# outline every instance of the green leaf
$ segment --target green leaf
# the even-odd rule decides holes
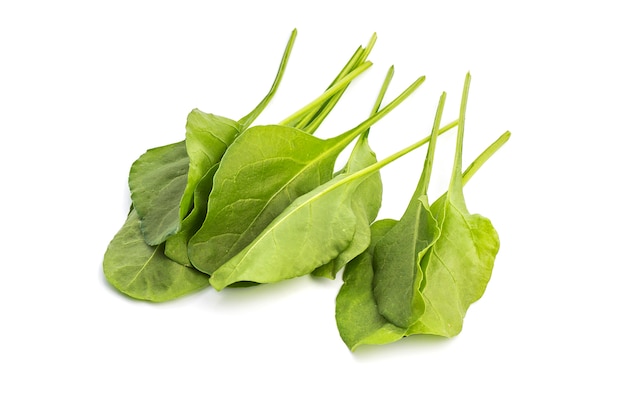
[[[179,219],[185,218],[191,209],[193,197],[196,187],[202,178],[211,170],[218,165],[224,153],[244,128],[241,124],[227,118],[207,113],[194,108],[188,116],[187,120],[185,140],[186,150],[189,160],[188,176],[184,193],[180,205]]]
[[[382,183],[380,174],[376,172],[364,180],[355,190],[352,197],[352,208],[356,216],[356,221],[360,224],[355,228],[355,233],[349,245],[331,261],[315,269],[311,274],[315,276],[333,278],[348,262],[361,253],[369,246],[370,238],[369,226],[375,219],[381,206],[382,196]],[[376,156],[369,146],[366,137],[361,139],[356,143],[344,172],[353,173],[377,162]]]
[[[399,327],[408,328],[423,312],[423,301],[419,292],[419,286],[423,276],[423,272],[419,264],[426,251],[438,237],[440,230],[435,219],[430,211],[427,194],[432,168],[436,143],[446,96],[443,92],[438,106],[423,170],[419,182],[405,212],[401,218],[378,243],[373,256],[374,273],[373,282],[373,290],[379,311],[388,321]]]
[[[462,152],[466,109],[470,78],[467,74],[462,98],[454,166],[448,192],[434,203],[432,209],[441,227],[441,236],[428,251],[421,263],[425,276],[420,288],[424,301],[424,312],[417,322],[410,327],[409,334],[423,333],[451,337],[456,335],[461,331],[464,317],[470,305],[482,296],[490,279],[496,255],[500,244],[497,232],[488,219],[476,214],[470,214],[466,206],[463,193]],[[498,140],[503,143],[509,138],[506,134]],[[488,150],[493,149],[493,144]]]
[[[201,226],[207,211],[208,196],[212,188],[214,174],[219,165],[215,165],[209,170],[195,188],[193,207],[190,213],[181,223],[180,230],[165,241],[165,254],[171,259],[183,265],[192,267],[188,254],[188,242]]]
[[[211,285],[218,290],[236,282],[247,281],[262,283],[272,283],[306,274],[327,263],[348,247],[354,238],[357,227],[369,227],[369,223],[357,221],[357,210],[353,204],[354,191],[370,176],[385,166],[427,142],[426,138],[372,165],[353,173],[341,174],[298,198],[277,216],[251,243],[216,270],[212,275],[210,281]]]
[[[353,351],[359,346],[367,344],[385,344],[399,340],[405,335],[406,329],[395,326],[379,313],[372,289],[374,273],[372,261],[374,250],[378,242],[398,221],[387,219],[374,222],[371,227],[371,243],[368,249],[347,264],[343,274],[344,282],[340,289],[336,299],[336,309],[335,313],[337,326],[341,337],[345,344]]]
[[[316,276],[333,278],[348,262],[361,253],[369,246],[370,238],[370,230],[369,226],[377,217],[382,201],[382,182],[380,173],[376,172],[364,180],[353,193],[353,208],[357,216],[357,220],[361,225],[356,228],[356,233],[348,247],[333,260],[319,267],[310,274]],[[339,173],[352,173],[376,163],[377,159],[368,142],[370,129],[366,129],[356,143],[344,168]],[[394,70],[393,65],[388,71],[371,114],[372,116],[378,111],[393,76]]]
[[[215,271],[210,280],[213,287],[219,290],[236,282],[249,281],[261,283],[272,283],[306,274],[335,257],[346,248],[355,233],[356,219],[350,203],[350,197],[357,182],[350,182],[351,186],[337,186],[346,176],[341,175],[297,199],[257,236],[252,243]]]
[[[121,292],[133,298],[157,302],[168,301],[199,290],[209,285],[208,277],[195,269],[183,266],[167,258],[163,252],[163,244],[156,246],[150,246],[145,243],[139,224],[139,218],[135,210],[132,210],[123,226],[110,243],[104,256],[103,267],[105,276],[109,283]]]
[[[248,245],[288,206],[298,197],[305,194],[331,179],[336,159],[340,152],[360,134],[406,99],[424,81],[422,76],[386,107],[353,129],[332,139],[322,140],[297,129],[284,126],[255,126],[242,133],[228,149],[215,175],[213,189],[209,197],[208,212],[203,225],[190,241],[189,256],[193,265],[207,274],[211,274]]]
[[[465,207],[462,188],[484,163],[509,139],[510,133],[506,132],[492,144],[461,174],[461,152],[469,79],[468,77],[462,102],[454,170],[449,191],[431,206],[431,215],[437,219],[441,234],[427,250],[419,263],[422,273],[421,284],[412,284],[408,294],[400,292],[395,301],[403,304],[400,316],[409,316],[408,323],[418,315],[417,321],[408,327],[395,325],[379,312],[379,302],[374,293],[375,272],[374,255],[385,241],[389,241],[392,230],[398,228],[399,221],[389,220],[377,221],[372,226],[372,242],[368,250],[347,265],[344,272],[344,282],[338,294],[336,306],[336,319],[340,335],[351,351],[364,344],[380,344],[393,342],[404,336],[421,333],[454,337],[461,329],[462,321],[468,307],[481,296],[489,279],[499,244],[495,230],[487,219],[478,215],[470,215]],[[415,302],[417,288],[422,302]],[[400,241],[396,246],[400,252],[404,248]],[[407,257],[416,258],[412,252]],[[447,196],[454,194],[453,199]]]
[[[132,202],[141,222],[141,230],[147,243],[156,246],[178,230],[180,218],[179,216],[180,204],[186,186],[189,162],[184,141],[175,143],[151,149],[146,152],[132,164],[129,175],[129,184]]]

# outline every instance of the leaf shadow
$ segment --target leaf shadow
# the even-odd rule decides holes
[[[380,345],[363,345],[358,347],[352,354],[355,360],[361,362],[366,362],[379,359],[386,359],[391,355],[400,355],[429,353],[436,350],[441,350],[450,347],[454,341],[454,339],[434,335],[421,334],[409,336],[390,344]]]

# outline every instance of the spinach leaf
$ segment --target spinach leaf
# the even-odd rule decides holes
[[[377,220],[371,227],[371,244],[367,250],[346,265],[343,275],[344,282],[340,289],[336,299],[336,323],[341,337],[345,344],[353,351],[361,345],[374,345],[390,343],[398,340],[405,336],[418,333],[419,327],[415,325],[409,329],[396,326],[380,314],[373,290],[374,269],[373,260],[373,255],[378,243],[399,221],[390,219]],[[476,159],[463,173],[463,185],[465,185],[474,174],[510,137],[510,133],[506,132]],[[433,206],[439,203],[439,199]]]
[[[132,164],[129,175],[129,184],[132,202],[140,221],[140,228],[147,243],[151,245],[157,245],[178,229],[180,204],[186,186],[189,162],[184,141],[149,149]]]
[[[462,142],[469,81],[468,75],[462,102],[453,175],[449,191],[432,204],[431,212],[441,230],[440,234],[421,257],[419,267],[422,271],[421,283],[411,285],[408,296],[400,290],[396,300],[403,305],[400,309],[399,317],[410,316],[403,324],[417,317],[408,327],[396,325],[382,314],[374,290],[377,268],[375,264],[375,253],[381,250],[381,243],[391,238],[391,232],[401,221],[389,220],[376,221],[372,226],[372,243],[366,251],[347,265],[344,272],[344,282],[337,296],[336,309],[336,321],[341,337],[351,350],[365,344],[382,344],[396,341],[404,336],[422,333],[449,336],[457,335],[468,306],[480,297],[488,280],[497,248],[497,234],[487,219],[477,215],[469,215],[465,207],[462,188],[478,170],[510,137],[510,133],[506,132],[471,163],[464,172],[460,175]],[[401,239],[396,246],[399,253],[403,251]],[[419,256],[411,253],[406,256],[414,259]],[[415,300],[416,289],[420,297]],[[455,197],[449,197],[454,189]]]
[[[353,204],[358,221],[366,225],[357,227],[356,233],[348,247],[333,260],[315,269],[311,274],[315,276],[334,278],[339,270],[343,268],[350,260],[362,252],[368,247],[370,240],[370,232],[369,225],[376,219],[382,202],[382,180],[378,171],[364,180],[353,193]],[[344,168],[335,174],[348,173],[353,173],[377,162],[376,155],[369,146],[368,139],[370,129],[366,129],[356,143]],[[371,115],[372,116],[378,111],[393,76],[394,70],[393,66],[389,69],[374,106]]]
[[[213,182],[213,177],[219,165],[214,165],[198,183],[195,190],[194,195],[193,207],[189,215],[182,220],[180,230],[168,238],[165,242],[165,255],[180,264],[187,266],[192,267],[187,250],[189,240],[201,226],[206,214],[208,200],[208,196],[212,188]]]
[[[407,328],[423,311],[423,303],[419,290],[419,285],[423,277],[423,272],[419,265],[421,259],[427,250],[439,236],[440,230],[429,208],[427,192],[431,174],[437,137],[446,96],[443,92],[439,103],[424,165],[419,182],[405,212],[401,218],[378,243],[373,255],[374,274],[373,281],[373,291],[379,311],[388,321],[399,327]]]
[[[150,246],[145,242],[141,231],[137,212],[133,209],[129,214],[125,223],[109,244],[104,256],[103,267],[107,281],[120,292],[137,299],[159,302],[170,300],[199,290],[209,285],[208,276],[192,268],[183,266],[169,259],[163,254],[164,245]]]
[[[242,133],[227,150],[215,175],[213,189],[209,197],[208,212],[202,227],[191,239],[189,245],[189,256],[193,266],[206,273],[211,274],[247,246],[288,206],[298,197],[305,194],[331,179],[336,159],[340,152],[364,131],[406,99],[425,80],[422,76],[383,109],[354,128],[334,138],[322,140],[297,129],[279,125],[255,126]],[[325,261],[330,261],[338,252]]]
[[[378,162],[353,173],[341,174],[296,199],[271,222],[251,243],[216,270],[212,275],[210,281],[211,285],[218,290],[237,282],[248,281],[262,283],[270,283],[292,278],[306,274],[327,263],[348,247],[354,238],[358,227],[369,227],[369,223],[357,221],[358,212],[363,208],[353,205],[353,194],[364,181],[383,167],[425,143],[428,139],[418,142]]]
[[[335,313],[337,326],[340,335],[345,344],[353,351],[361,345],[370,344],[384,344],[396,341],[405,336],[406,329],[395,326],[386,319],[379,313],[372,289],[374,274],[372,260],[375,248],[378,242],[398,222],[395,220],[385,219],[374,222],[371,226],[371,244],[365,251],[347,264],[343,274],[343,282],[336,299],[336,309]]]
[[[461,165],[465,116],[470,80],[469,72],[466,77],[462,98],[453,171],[448,191],[434,203],[432,209],[441,228],[441,236],[428,251],[420,264],[426,273],[420,288],[424,301],[424,312],[417,322],[408,329],[411,334],[423,333],[451,337],[456,335],[461,331],[464,317],[470,305],[482,296],[490,279],[496,255],[500,245],[498,234],[489,220],[481,215],[468,213],[463,192],[463,178]],[[498,141],[502,143],[508,140],[509,134],[505,133]]]

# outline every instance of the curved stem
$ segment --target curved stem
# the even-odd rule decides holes
[[[297,30],[294,29],[291,35],[282,57],[278,72],[270,89],[266,96],[263,99],[250,113],[239,120],[239,123],[243,126],[242,130],[247,129],[267,106],[275,94],[281,81],[287,65],[297,34]]]
[[[509,139],[511,135],[510,131],[506,131],[474,160],[463,173],[462,181],[462,185],[464,186],[491,156],[505,144]]]
[[[334,85],[317,98],[279,123],[282,125],[288,125],[295,121],[300,119],[300,117],[313,110],[334,95],[339,91],[346,86],[359,75],[371,66],[371,62],[367,61],[360,65]]]

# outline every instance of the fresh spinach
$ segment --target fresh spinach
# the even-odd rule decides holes
[[[369,227],[369,222],[357,220],[363,208],[353,204],[354,193],[365,180],[385,166],[427,142],[426,138],[380,161],[366,167],[356,172],[340,174],[299,197],[268,224],[251,243],[216,270],[210,278],[211,285],[218,290],[237,282],[271,283],[307,274],[338,256],[342,252],[347,249],[355,237],[358,227]]]
[[[215,175],[213,189],[209,197],[207,216],[202,226],[189,242],[189,256],[193,266],[208,274],[213,274],[219,267],[246,247],[291,203],[298,197],[329,181],[332,177],[337,156],[357,137],[402,102],[422,84],[424,77],[420,77],[394,100],[374,115],[352,129],[334,138],[323,140],[297,129],[279,125],[259,126],[252,127],[240,135],[227,150]]]
[[[470,214],[466,206],[463,190],[463,178],[461,165],[466,108],[471,76],[467,73],[461,104],[454,165],[448,192],[433,204],[432,211],[441,227],[441,236],[428,251],[422,260],[421,266],[424,270],[425,276],[419,287],[424,300],[424,309],[420,319],[409,328],[409,334],[425,333],[450,337],[457,335],[461,331],[464,317],[469,306],[482,296],[490,279],[496,255],[500,245],[498,234],[490,221],[479,214]],[[503,141],[508,139],[506,132]]]
[[[376,40],[375,34],[366,48],[359,47],[348,62],[322,95],[304,107],[308,112],[300,110],[282,122],[288,125],[292,125],[301,130],[312,134],[335,106],[353,79],[369,66],[366,60]],[[208,198],[213,185],[213,177],[219,165],[219,161],[213,164],[196,186],[192,211],[182,220],[180,230],[166,240],[165,254],[181,264],[191,266],[188,254],[188,245],[189,241],[202,225],[207,213]],[[190,129],[188,124],[188,130],[187,139],[201,128],[195,128]]]
[[[278,73],[270,91],[263,100],[253,111],[238,122],[194,109],[188,117],[186,140],[149,150],[134,163],[129,176],[133,206],[127,221],[108,247],[105,256],[105,276],[112,285],[128,295],[140,299],[156,301],[165,301],[207,286],[207,276],[192,268],[181,268],[177,266],[191,266],[187,254],[187,242],[200,226],[206,214],[207,200],[221,156],[230,142],[256,118],[274,94],[282,77],[295,35],[294,31],[283,57]],[[309,131],[314,131],[329,113],[352,80],[371,65],[366,59],[375,41],[375,35],[366,49],[360,46],[324,94],[284,121],[296,124]],[[184,193],[193,188],[193,201],[188,201]],[[146,215],[141,220],[136,203],[145,210]],[[164,279],[161,270],[171,274],[171,281]],[[189,284],[188,275],[201,276]],[[140,230],[143,240],[130,232]],[[205,173],[199,180],[195,179],[205,169]]]
[[[415,220],[416,227],[431,226],[434,219],[439,230],[427,244],[412,244],[413,252],[406,253],[406,241],[416,241],[410,237],[421,233],[405,229],[406,234],[393,231],[402,229],[402,222],[412,211],[415,218],[427,205],[424,172],[408,208],[401,220],[380,220],[371,225],[372,243],[367,250],[348,264],[343,272],[344,282],[338,294],[336,304],[336,322],[342,339],[351,350],[366,344],[383,344],[396,341],[405,336],[416,334],[432,334],[450,337],[456,335],[461,329],[463,318],[470,304],[480,298],[489,279],[498,247],[497,235],[491,223],[482,216],[469,214],[465,205],[462,188],[476,172],[511,136],[507,131],[491,145],[461,174],[461,161],[467,99],[470,77],[466,78],[460,113],[454,168],[449,190],[429,207],[431,214],[421,224]],[[376,294],[376,280],[389,279],[387,290]],[[422,208],[411,211],[411,207],[420,207],[416,200],[422,200]],[[427,155],[425,170],[429,170],[428,165],[432,155]],[[383,300],[383,293],[390,297]],[[391,269],[385,274],[385,268]]]
[[[218,163],[226,149],[238,134],[250,125],[269,103],[275,94],[281,81],[297,34],[294,29],[285,49],[276,77],[268,93],[258,105],[238,122],[227,118],[194,110],[188,116],[185,141],[149,150],[145,153],[132,165],[129,175],[129,185],[133,203],[140,217],[141,227],[146,243],[157,246],[179,230],[181,222],[189,212],[196,185],[211,167]]]
[[[374,275],[373,264],[372,260],[375,248],[378,242],[398,221],[390,219],[384,219],[374,222],[371,226],[371,242],[367,250],[348,263],[345,267],[343,274],[343,283],[337,295],[335,314],[337,327],[340,335],[345,344],[352,350],[362,345],[370,344],[374,345],[390,343],[405,337],[406,329],[394,325],[382,316],[379,312],[372,288]]]
[[[401,218],[385,235],[377,244],[373,256],[374,274],[372,290],[380,313],[390,322],[399,327],[408,327],[423,311],[423,302],[418,289],[423,276],[420,261],[426,251],[439,236],[440,230],[435,219],[430,211],[427,195],[426,196],[431,174],[437,137],[446,96],[444,92],[439,103],[424,165],[419,182],[406,210]]]
[[[336,258],[312,271],[313,276],[332,278],[351,260],[366,249],[369,245],[370,239],[370,231],[369,226],[377,217],[382,201],[382,182],[380,173],[376,172],[364,180],[353,193],[352,202],[357,217],[357,221],[366,225],[356,227],[355,235],[347,248],[339,254]],[[377,162],[376,155],[369,146],[368,139],[370,130],[368,127],[357,141],[344,168],[335,174],[353,173]],[[394,73],[393,65],[388,71],[371,114],[372,117],[379,109]]]
[[[507,131],[462,172],[462,155],[470,75],[465,80],[458,120],[441,127],[446,94],[441,95],[430,136],[380,161],[368,144],[370,128],[414,92],[425,81],[422,76],[381,110],[381,104],[394,74],[390,67],[368,119],[340,135],[326,140],[313,136],[355,78],[372,65],[367,59],[377,38],[375,33],[366,47],[357,49],[323,94],[277,124],[260,126],[252,125],[273,98],[282,79],[297,33],[293,30],[270,90],[254,109],[238,121],[193,109],[187,117],[185,141],[149,149],[132,164],[129,175],[132,205],[124,225],[114,236],[104,255],[103,268],[106,279],[121,292],[133,298],[157,302],[171,300],[211,286],[220,291],[226,287],[277,282],[308,274],[333,278],[343,268],[343,283],[336,299],[336,320],[341,338],[352,351],[363,344],[386,344],[417,333],[451,337],[460,333],[468,307],[483,295],[490,278],[500,243],[497,232],[488,218],[468,212],[462,187],[511,136]],[[376,220],[383,199],[380,169],[428,142],[428,149],[416,188],[400,220]],[[448,190],[431,205],[427,197],[438,136],[458,126],[453,170]],[[335,173],[337,157],[357,138],[346,165]]]

